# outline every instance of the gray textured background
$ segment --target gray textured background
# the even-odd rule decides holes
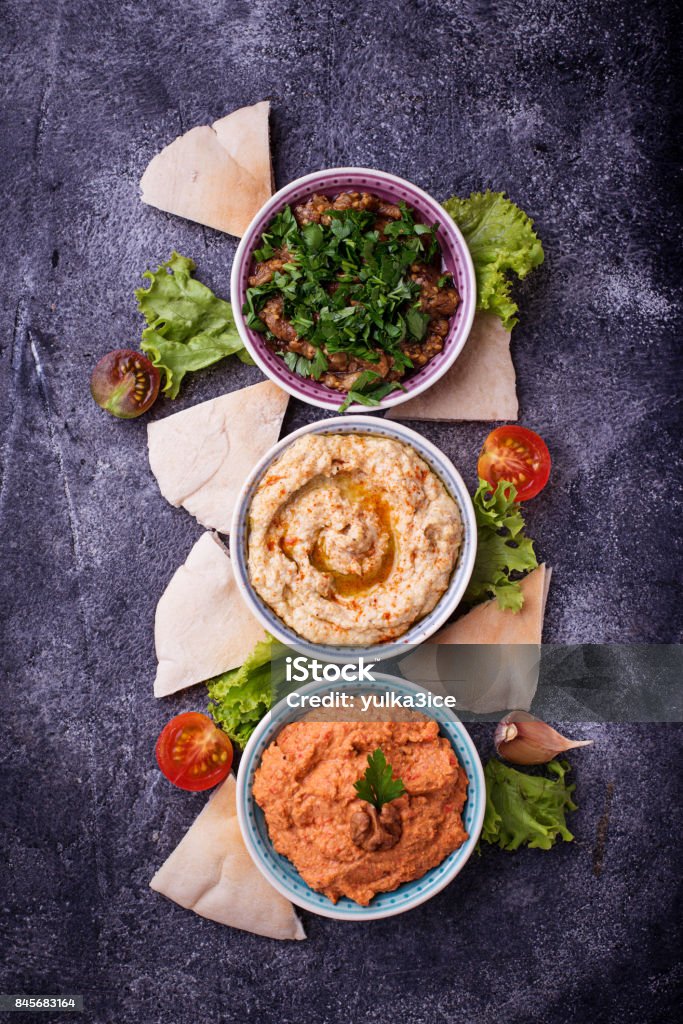
[[[202,689],[155,704],[152,623],[157,597],[201,531],[192,518],[162,501],[147,466],[144,422],[118,423],[96,409],[88,395],[89,370],[100,353],[136,342],[141,327],[131,296],[143,270],[177,249],[197,259],[200,277],[226,296],[235,240],[141,206],[136,185],[149,158],[179,132],[269,97],[277,184],[319,167],[343,164],[375,165],[407,177],[439,198],[488,186],[506,190],[535,219],[548,259],[521,290],[522,320],[513,337],[523,421],[546,437],[554,458],[553,484],[528,509],[529,530],[554,571],[546,627],[548,642],[680,640],[680,585],[675,563],[681,495],[671,471],[681,442],[676,426],[674,249],[681,233],[674,200],[673,85],[668,64],[677,27],[673,5],[570,0],[339,3],[177,1],[172,5],[2,0],[2,237],[3,610],[6,626],[1,805],[5,879],[0,918],[4,992],[84,992],[90,1022],[382,1022],[642,1022],[670,1020],[677,972],[674,900],[679,873],[676,727],[587,726],[599,743],[574,757],[581,809],[573,821],[577,841],[547,853],[485,851],[448,890],[409,915],[363,927],[307,917],[308,942],[282,945],[201,921],[147,890],[148,880],[193,819],[205,799],[172,789],[153,766],[153,740],[171,713],[204,705]],[[188,381],[174,410],[259,379],[257,370],[229,361]],[[425,427],[471,481],[486,425]],[[292,402],[284,427],[290,430],[318,414]],[[483,756],[490,752],[490,732],[475,731]]]

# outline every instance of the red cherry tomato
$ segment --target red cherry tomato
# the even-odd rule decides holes
[[[144,354],[133,350],[125,349],[110,352],[97,363],[91,377],[91,393],[97,405],[119,418],[135,418],[147,411],[158,397],[160,383],[160,372]]]
[[[515,425],[498,427],[490,433],[484,443],[478,462],[478,474],[494,488],[501,479],[514,485],[517,490],[516,501],[524,501],[534,497],[543,489],[549,479],[551,464],[551,458],[547,446],[540,436],[527,428]]]
[[[175,785],[184,790],[200,791],[210,789],[226,778],[230,771],[233,758],[232,744],[226,734],[216,727],[209,717],[197,712],[187,712],[178,715],[168,722],[160,734],[155,749],[158,765],[164,775]]]

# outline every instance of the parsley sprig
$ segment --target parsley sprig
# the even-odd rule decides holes
[[[379,814],[383,805],[403,795],[406,791],[402,780],[393,778],[393,769],[387,762],[384,754],[380,747],[367,757],[368,766],[363,777],[353,784],[359,798],[372,804]]]
[[[384,381],[373,386],[373,382],[378,380],[379,374],[370,370],[366,370],[361,373],[352,389],[348,393],[346,398],[337,412],[345,412],[353,402],[368,406],[378,406],[384,397],[395,390],[405,390],[401,384],[396,381],[390,382]]]
[[[305,378],[310,377],[318,379],[327,368],[327,360],[323,351],[318,349],[313,359],[309,359],[302,355],[293,352],[277,353],[283,357],[286,364],[290,370]]]

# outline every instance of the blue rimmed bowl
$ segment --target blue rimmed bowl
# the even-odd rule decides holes
[[[289,205],[301,203],[317,192],[335,195],[344,191],[367,191],[393,203],[404,201],[416,211],[418,220],[431,225],[438,224],[437,237],[441,247],[443,269],[451,273],[461,301],[452,318],[442,351],[432,358],[425,367],[409,375],[403,383],[406,391],[394,391],[380,401],[380,408],[391,408],[422,393],[444,375],[462,351],[472,326],[476,303],[476,278],[469,249],[458,227],[440,203],[421,189],[404,179],[376,169],[344,167],[318,171],[296,179],[275,193],[256,215],[244,233],[234,258],[231,276],[231,302],[236,325],[245,346],[264,374],[295,397],[322,409],[337,410],[344,396],[313,379],[303,378],[290,370],[283,361],[268,348],[262,335],[248,328],[242,310],[245,302],[249,276],[253,271],[253,251],[260,246],[262,234],[276,214]],[[348,410],[353,413],[364,410],[362,405],[352,404]]]
[[[403,884],[393,891],[376,895],[366,908],[345,897],[334,904],[325,896],[307,885],[289,860],[276,852],[269,837],[265,816],[253,798],[253,781],[263,753],[285,725],[303,718],[307,711],[290,708],[285,697],[262,720],[248,742],[241,759],[237,776],[237,812],[242,835],[247,849],[255,864],[272,886],[293,903],[305,910],[337,920],[368,921],[390,917],[417,907],[438,893],[459,874],[474,850],[482,827],[485,807],[485,781],[479,755],[465,727],[448,708],[423,712],[438,721],[441,733],[450,743],[469,780],[466,802],[462,813],[463,823],[469,835],[465,843],[420,878]],[[296,694],[324,694],[334,691],[352,694],[394,692],[404,696],[429,693],[421,687],[397,677],[377,673],[374,687],[366,683],[316,682],[298,689]]]
[[[477,542],[476,522],[472,501],[461,476],[447,457],[436,447],[415,431],[399,423],[366,416],[344,416],[309,424],[292,433],[275,445],[254,468],[245,483],[235,504],[230,537],[230,551],[235,578],[244,601],[266,630],[285,645],[308,657],[337,662],[352,660],[362,654],[366,660],[381,660],[405,653],[407,645],[419,645],[440,628],[454,612],[463,597],[473,571]],[[363,647],[314,644],[306,640],[284,623],[256,592],[250,581],[248,566],[249,512],[253,497],[261,481],[281,453],[300,437],[313,433],[333,434],[358,433],[390,438],[411,446],[440,479],[459,507],[463,530],[463,538],[458,558],[447,589],[432,611],[393,642]]]

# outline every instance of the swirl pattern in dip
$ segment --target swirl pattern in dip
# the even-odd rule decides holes
[[[370,645],[394,640],[432,610],[448,587],[462,541],[462,524],[458,506],[439,479],[412,447],[396,440],[370,435],[307,435],[296,440],[271,466],[256,490],[250,509],[248,563],[250,578],[255,591],[292,630],[313,643],[343,645]]]

